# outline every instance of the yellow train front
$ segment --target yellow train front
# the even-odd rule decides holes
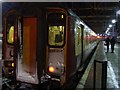
[[[17,10],[13,11],[13,12],[9,11],[5,19],[5,23],[4,38],[3,42],[4,49],[3,56],[4,64],[8,60],[14,62],[14,67],[12,67],[15,74],[16,81],[37,85],[41,84],[47,80],[56,81],[60,83],[60,86],[64,85],[64,84],[69,82],[72,77],[78,72],[82,71],[86,63],[87,58],[95,47],[96,47],[98,42],[97,37],[97,36],[94,31],[91,30],[78,16],[69,9],[68,9],[61,7],[52,7],[54,6],[47,7],[49,6],[40,7],[38,3],[34,5],[22,6]],[[7,55],[11,56],[12,58],[11,60],[7,59]],[[15,16],[14,19],[10,17]],[[9,46],[13,47],[12,48],[11,50]],[[11,40],[9,41],[5,42],[7,41],[5,40]],[[7,37],[11,36],[11,38]],[[13,26],[13,29],[9,29],[12,28]]]
[[[48,74],[51,78],[51,80],[58,81],[60,82],[60,85],[62,85],[68,82],[75,74],[83,69],[86,62],[85,61],[97,44],[98,40],[97,41],[97,36],[82,20],[70,10],[69,9],[57,8],[47,8],[47,36],[46,55],[46,70]]]

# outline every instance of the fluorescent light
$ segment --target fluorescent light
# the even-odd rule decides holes
[[[110,32],[108,32],[107,35],[110,35]]]
[[[109,28],[108,26],[107,30],[111,29]]]
[[[117,14],[120,14],[120,10],[119,11],[118,9]]]
[[[110,28],[108,27],[105,33],[109,33],[108,32]]]
[[[112,27],[111,23],[109,26],[110,27]]]
[[[112,23],[115,23],[117,21],[114,19],[113,18]]]
[[[104,33],[106,33],[110,30],[106,30],[106,32]]]

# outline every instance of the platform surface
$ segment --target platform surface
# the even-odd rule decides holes
[[[107,50],[105,49],[107,49],[105,45],[104,47],[104,41],[101,41],[98,46],[96,51],[93,56],[84,74],[80,80],[76,88],[76,90],[90,90],[88,89],[92,90],[93,88],[93,77],[94,73],[93,75],[94,69],[94,60],[106,60],[107,62],[107,87],[106,85],[107,89],[108,90],[120,90],[120,70],[119,72],[120,64],[120,44],[116,43],[115,45],[115,49],[114,53],[111,53],[111,46],[109,47],[109,51],[110,52],[106,53]],[[101,88],[101,75],[102,69],[100,68],[102,68],[101,64],[96,64],[97,68],[96,66],[96,88],[99,89]]]

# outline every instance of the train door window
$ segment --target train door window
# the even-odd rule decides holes
[[[84,33],[84,39],[85,49],[87,49],[87,45],[88,47],[87,42],[87,28],[85,28]]]
[[[7,41],[9,44],[13,44],[14,40],[14,26],[10,26],[10,28],[7,35]]]
[[[81,27],[80,26],[76,24],[75,29],[75,50],[76,56],[80,54],[81,48]]]
[[[19,66],[18,67],[18,79],[22,80],[26,80],[23,82],[30,82],[35,84],[38,83],[37,74],[37,70],[36,66],[37,68],[36,59],[36,29],[37,21],[36,17],[24,17],[22,21],[23,21],[22,23],[23,29],[21,34],[23,34],[18,36],[22,36],[22,54],[21,58],[20,56],[18,57],[22,59],[18,59],[22,61],[18,61],[19,65],[18,63]]]
[[[14,22],[15,18],[14,20],[14,15],[11,15],[7,17],[6,25],[7,35],[7,39],[6,37],[7,41],[8,44],[13,44],[14,42],[14,24],[15,20]]]
[[[52,13],[48,15],[48,44],[49,46],[58,47],[62,47],[64,45],[65,37],[65,26],[66,18],[64,14],[60,13]]]

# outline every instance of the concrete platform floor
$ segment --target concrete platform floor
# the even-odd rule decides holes
[[[114,53],[111,53],[111,46],[109,47],[110,49],[108,53],[106,53],[106,55],[108,62],[108,69],[106,70],[108,70],[107,74],[108,72],[107,77],[107,88],[115,88],[113,89],[118,88],[120,88],[120,69],[119,71],[120,65],[120,44],[116,43],[114,49],[115,47],[115,49]],[[104,45],[104,49],[106,52],[106,48]]]
[[[93,63],[95,59],[96,61],[96,57],[97,55],[97,59],[103,60],[101,59],[106,59],[108,64],[107,65],[107,90],[120,90],[120,69],[119,71],[120,65],[120,44],[116,43],[115,45],[115,49],[114,53],[111,53],[111,46],[109,47],[109,51],[108,53],[104,53],[106,52],[106,46],[104,46],[104,41],[102,41],[99,46],[98,50],[96,50],[95,54],[94,54],[92,59],[91,60],[84,74],[78,84],[76,88],[76,90],[93,90],[93,69],[94,71]],[[98,70],[96,71],[97,77],[96,75],[97,80],[96,85],[97,89],[96,90],[100,89],[98,90],[100,90],[101,81],[100,80],[102,79],[98,79],[101,77],[101,72],[100,70],[101,68],[98,64],[97,66]]]

